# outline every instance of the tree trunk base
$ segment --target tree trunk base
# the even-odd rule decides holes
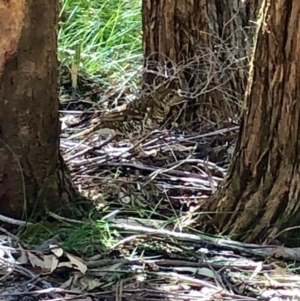
[[[300,192],[300,175],[299,170],[295,170],[292,164],[285,166],[278,170],[276,174],[251,174],[249,170],[239,165],[239,160],[235,159],[230,168],[228,175],[219,191],[207,203],[203,211],[215,212],[210,217],[200,220],[200,226],[205,228],[209,233],[213,232],[228,236],[233,239],[249,243],[270,244],[276,242],[280,242],[293,247],[300,246],[300,226],[292,227],[299,224],[300,216],[300,204],[299,200]]]

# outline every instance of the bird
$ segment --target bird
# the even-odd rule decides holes
[[[159,128],[160,126],[165,120],[172,106],[183,100],[183,98],[177,90],[168,88],[160,87],[147,96],[115,108],[100,117],[91,128],[84,130],[69,137],[68,139],[72,139],[86,136],[101,129],[111,129],[121,134],[129,135],[137,134],[139,135]]]

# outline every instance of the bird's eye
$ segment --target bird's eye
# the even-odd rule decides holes
[[[174,94],[173,93],[169,93],[168,96],[169,99],[173,99],[174,98]]]

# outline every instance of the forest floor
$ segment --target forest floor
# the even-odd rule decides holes
[[[30,227],[17,238],[10,235],[2,237],[5,255],[8,260],[2,262],[2,277],[0,282],[4,289],[0,296],[0,300],[133,300],[183,300],[300,300],[300,294],[297,251],[280,246],[268,246],[239,243],[226,237],[206,235],[198,226],[197,222],[205,212],[201,212],[201,207],[216,190],[225,176],[229,162],[226,147],[215,150],[215,141],[232,142],[239,128],[234,124],[215,130],[204,126],[202,132],[185,134],[171,131],[155,131],[137,145],[126,139],[121,140],[96,133],[87,139],[72,140],[67,138],[78,130],[89,126],[90,120],[106,107],[103,103],[95,102],[93,97],[114,102],[117,97],[87,80],[85,89],[80,94],[62,93],[61,110],[62,131],[61,148],[64,158],[70,169],[75,184],[81,193],[93,202],[95,208],[85,216],[68,219],[53,215],[54,223],[42,222]],[[117,100],[122,103],[123,94]]]
[[[42,221],[23,230],[15,236],[8,232],[0,236],[0,301],[59,300],[155,301],[162,300],[178,301],[221,300],[251,301],[258,300],[300,300],[299,256],[296,250],[278,246],[266,246],[239,243],[221,235],[217,236],[206,235],[198,226],[198,221],[205,212],[201,212],[201,207],[216,190],[226,175],[230,157],[230,150],[239,128],[235,123],[220,124],[217,128],[209,124],[197,132],[155,131],[138,143],[96,133],[87,139],[72,140],[68,139],[73,133],[90,126],[91,120],[99,117],[99,112],[131,100],[138,90],[141,72],[142,51],[140,1],[112,0],[107,2],[88,0],[62,0],[59,39],[59,58],[63,66],[72,66],[60,79],[61,120],[62,124],[61,149],[65,161],[70,169],[75,185],[82,194],[93,202],[94,209],[83,218],[79,215],[69,220],[53,214],[53,223]],[[79,79],[76,74],[81,65],[89,75]],[[102,74],[91,79],[97,72]]]
[[[68,140],[68,137],[80,128],[89,126],[89,121],[98,116],[98,112],[112,105],[122,105],[129,98],[126,92],[118,95],[109,93],[104,89],[97,95],[98,99],[106,99],[106,105],[98,102],[88,110],[90,115],[77,112],[70,115],[68,109],[62,119],[68,121],[63,131],[61,147],[66,161],[71,168],[74,181],[86,196],[94,201],[95,206],[101,214],[101,221],[94,221],[102,231],[96,241],[101,240],[107,255],[103,257],[103,249],[98,251],[102,254],[95,258],[94,237],[90,235],[91,240],[87,243],[91,248],[92,262],[85,261],[91,276],[99,279],[99,270],[101,277],[99,287],[103,286],[105,278],[111,290],[106,296],[113,294],[115,299],[130,300],[267,300],[300,300],[300,292],[297,262],[300,258],[297,251],[279,246],[243,244],[222,236],[208,236],[198,226],[198,221],[205,212],[201,212],[201,207],[216,190],[226,175],[230,157],[228,150],[235,140],[239,127],[233,123],[219,125],[217,129],[209,123],[201,126],[202,131],[194,132],[155,131],[137,143],[124,139],[94,133],[89,139]],[[66,100],[64,107],[74,104]],[[91,95],[89,88],[81,97],[85,94]]]

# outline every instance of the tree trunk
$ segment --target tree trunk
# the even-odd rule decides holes
[[[246,96],[244,113],[234,161],[231,166],[227,178],[221,188],[206,209],[215,213],[211,221],[212,225],[223,234],[248,242],[270,242],[274,240],[284,241],[287,245],[300,246],[299,230],[295,226],[299,226],[300,214],[300,157],[299,152],[300,136],[299,132],[300,116],[300,92],[299,88],[300,76],[300,2],[296,0],[279,0],[277,1],[264,1],[261,16],[264,16],[258,34],[258,38],[254,56],[253,76],[249,81],[249,90]],[[203,220],[203,225],[208,222]]]
[[[208,118],[213,121],[219,121],[239,113],[247,81],[248,57],[251,50],[254,24],[251,20],[256,16],[258,4],[261,0],[242,1],[238,0],[225,1],[217,0],[197,0],[193,1],[183,0],[174,1],[158,0],[143,0],[143,7],[144,63],[144,84],[156,86],[158,82],[169,80],[172,84],[186,91],[191,92],[196,101],[188,105],[181,113],[177,121],[186,122],[194,122],[195,127],[199,127],[198,122]],[[172,113],[177,115],[179,110]]]
[[[45,210],[55,211],[76,194],[67,173],[65,166],[59,152],[59,136],[60,132],[59,115],[59,102],[57,94],[57,63],[56,50],[57,46],[58,0],[54,1],[42,0],[38,1],[30,0],[14,0],[2,2],[0,12],[0,43],[1,47],[0,64],[0,213],[7,216],[17,218],[29,216],[45,214]]]

